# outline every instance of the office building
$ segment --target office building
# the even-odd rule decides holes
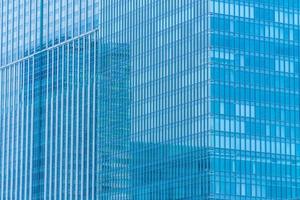
[[[174,199],[300,199],[300,121],[299,98],[300,2],[296,0],[191,0],[187,1],[155,0],[64,1],[2,0],[0,4],[0,84],[1,132],[0,199]]]

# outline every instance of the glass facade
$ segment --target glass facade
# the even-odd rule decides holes
[[[122,153],[128,148],[128,139],[130,131],[129,114],[130,105],[129,84],[130,76],[129,47],[125,44],[103,44],[99,39],[99,32],[97,30],[37,53],[0,69],[0,121],[1,134],[0,147],[0,199],[99,199],[98,194],[113,193],[117,184],[126,186],[122,179],[112,179],[111,169],[119,170],[118,174],[123,175],[126,164],[126,153]]]
[[[5,65],[38,51],[46,47],[49,47],[97,28],[99,24],[99,0],[87,0],[85,1],[73,0],[3,0],[0,3],[0,61],[0,65]]]
[[[300,170],[299,87],[299,15],[299,1],[243,1],[210,1],[211,25],[211,63],[211,121],[210,144],[214,149],[210,158],[213,186],[211,192],[216,199],[231,199],[235,197],[247,199],[300,199]]]
[[[300,104],[299,100],[300,50],[300,2],[296,0],[195,0],[184,1],[164,0],[111,0],[107,1],[37,0],[1,0],[0,5],[0,194],[0,199],[183,199],[300,199]]]

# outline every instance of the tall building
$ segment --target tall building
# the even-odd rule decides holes
[[[127,44],[105,41],[99,37],[98,21],[99,1],[32,1],[28,0],[14,1],[0,1],[0,4],[0,112],[0,199],[103,199],[100,195],[114,195],[113,191],[126,186],[126,182],[121,179],[114,179],[111,173],[112,169],[121,170],[126,167],[127,158],[124,152],[128,147],[127,143],[130,131],[130,123],[129,119],[130,103],[129,83],[130,79],[130,48]],[[121,176],[126,172],[117,172]]]
[[[163,0],[111,0],[107,1],[41,0],[1,0],[0,8],[0,199],[204,199],[300,199],[300,112],[299,91],[300,59],[300,2],[296,0],[193,0],[185,1]]]
[[[132,50],[131,60],[132,74],[131,79],[133,99],[132,106],[131,156],[130,174],[131,182],[129,193],[133,199],[300,199],[300,185],[299,74],[299,46],[300,2],[295,0],[280,1],[268,0],[263,1],[245,0],[136,1],[115,1],[103,2],[103,8],[100,12],[102,33],[105,38],[129,43]]]
[[[0,109],[1,145],[0,164],[0,199],[99,199],[98,195],[112,191],[121,184],[126,185],[123,180],[111,178],[110,170],[114,169],[122,170],[126,165],[127,159],[125,151],[128,147],[127,143],[130,131],[129,110],[129,80],[130,76],[128,45],[120,44],[102,44],[99,40],[98,32],[94,31],[56,46],[41,51],[8,65],[2,66],[0,70]],[[120,176],[126,172],[119,172]],[[122,136],[122,143],[119,142]]]
[[[230,199],[234,197],[241,197],[259,199],[300,199],[300,131],[299,126],[300,120],[299,105],[299,55],[299,31],[300,1],[210,1],[210,8],[210,73],[210,86],[211,90],[210,99],[211,106],[210,117],[210,124],[211,130],[209,146],[215,148],[210,156],[213,186],[211,192],[218,199]]]

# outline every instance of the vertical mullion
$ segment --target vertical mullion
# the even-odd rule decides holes
[[[85,32],[87,32],[88,28],[87,30],[88,24],[88,7],[89,5],[87,0],[85,2]]]
[[[7,128],[8,126],[7,135],[8,139],[7,143],[8,145],[7,149],[8,153],[7,159],[8,163],[7,176],[8,180],[7,185],[7,192],[8,200],[11,196],[12,195],[8,192],[11,192],[11,187],[10,183],[12,180],[11,174],[12,176],[11,169],[11,159],[12,155],[11,136],[12,133],[11,128],[11,109],[10,107],[12,99],[11,100],[10,92],[8,92],[8,121]],[[11,65],[8,69],[8,78],[7,76],[8,84],[8,91],[10,91],[12,86],[11,85],[11,78],[10,80],[11,74]]]
[[[60,194],[60,198],[58,199],[62,199],[62,177],[63,173],[62,166],[63,159],[62,158],[63,152],[64,136],[63,138],[64,133],[63,126],[64,128],[63,122],[64,122],[63,118],[64,119],[64,99],[64,58],[65,60],[64,55],[65,55],[64,46],[60,47],[62,48],[60,53],[62,54],[61,66],[58,66],[62,68],[62,72],[61,76],[62,78],[61,82],[62,86],[60,87],[62,88],[61,95],[61,110],[60,108],[61,115],[61,119],[60,126],[61,124],[60,141],[60,190],[59,188]]]
[[[9,14],[8,16],[9,4],[9,0],[7,0],[6,3],[6,21],[7,19],[6,26],[6,37],[5,35],[6,41],[9,41],[8,40],[8,20]],[[8,42],[7,42],[6,43],[6,47],[5,45],[6,53],[5,64],[9,63],[8,62]]]
[[[2,56],[2,44],[3,38],[2,40],[3,36],[3,0],[1,0],[0,3],[0,16],[1,14],[0,27],[1,27],[0,30],[0,67],[2,64],[2,59],[3,61]],[[0,200],[2,199],[1,197],[3,196],[0,196]]]
[[[69,44],[67,44],[66,47],[66,64],[67,66],[66,68],[67,72],[66,70],[67,77],[66,75],[67,82],[66,101],[66,118],[65,122],[66,124],[66,128],[65,133],[66,131],[66,136],[65,159],[65,195],[66,200],[68,197],[67,189],[68,187],[68,152],[68,148],[69,136],[68,138],[69,132]]]
[[[52,20],[53,24],[52,27],[53,33],[51,33],[52,35],[52,39],[51,37],[52,41],[51,45],[54,46],[55,44],[55,34],[56,30],[55,27],[56,29],[55,24],[55,13],[56,15],[55,9],[56,7],[55,2],[57,1],[53,1],[52,5],[53,3],[53,13],[52,18],[53,16],[53,22]]]
[[[69,13],[69,0],[66,0],[66,21],[65,19],[66,25],[66,31],[65,29],[66,33],[66,40],[70,39],[69,38],[69,32],[68,34],[69,26],[68,25],[69,21],[69,17],[68,19]],[[69,50],[68,51],[69,53]]]
[[[9,62],[11,63],[14,59],[13,49],[14,47],[14,36],[16,33],[15,34],[14,24],[18,22],[15,22],[14,19],[14,15],[15,11],[14,7],[15,1],[11,1],[12,8],[11,11],[10,15],[12,20],[11,24],[10,22],[11,26],[11,32],[9,36],[11,39],[10,43],[11,47],[10,45],[11,56]],[[12,199],[12,196],[11,197]]]
[[[23,5],[23,16],[24,14],[23,19],[23,34],[22,32],[23,41],[22,39],[23,45],[22,53],[21,57],[24,56],[25,50],[25,25],[26,19],[25,21],[26,17],[25,15],[26,13],[26,5],[24,0]],[[23,70],[26,68],[24,66],[22,67],[24,67]],[[24,62],[23,62],[23,65],[26,63]]]
[[[53,108],[54,102],[53,104],[54,94],[54,59],[54,50],[50,50],[52,51],[51,58],[49,58],[53,61],[51,63],[52,67],[51,78],[52,78],[51,85],[51,99],[50,106],[51,104],[50,119],[50,139],[50,154],[49,152],[50,159],[50,163],[49,168],[50,166],[49,185],[49,199],[52,199],[52,181],[53,183],[52,176],[53,176],[52,174],[53,156],[53,134],[51,134],[53,131]]]
[[[24,121],[24,111],[25,113],[24,104],[25,100],[24,93],[25,88],[24,87],[25,82],[24,69],[24,61],[21,61],[21,66],[22,66],[21,70],[22,82],[22,88],[21,92],[22,98],[21,96],[22,100],[21,109],[22,109],[21,114],[21,149],[21,162],[20,167],[21,165],[20,178],[20,188],[19,199],[23,199],[22,193],[23,183],[23,162],[24,146],[23,147],[24,141]]]
[[[17,107],[17,112],[14,111],[14,117],[15,115],[14,124],[14,134],[16,134],[16,141],[13,147],[15,147],[16,151],[14,152],[15,156],[15,161],[17,161],[12,163],[16,163],[16,166],[14,172],[14,187],[13,187],[15,190],[14,194],[13,194],[15,198],[12,199],[17,199],[17,192],[18,184],[17,186],[18,180],[18,166],[19,168],[18,161],[18,154],[19,132],[19,110],[19,106],[18,108],[19,102],[19,95],[15,95],[19,93],[18,80],[19,76],[17,76],[16,77],[18,66],[17,62],[16,64],[14,64],[14,103],[14,108]],[[14,138],[13,141],[15,141]],[[17,79],[15,78],[17,77]]]
[[[34,30],[35,28],[34,33],[34,48],[33,52],[35,52],[37,44],[37,18],[38,20],[37,13],[37,0],[35,0],[35,6],[34,4],[35,8],[34,16],[35,18],[35,23],[34,21],[35,25]]]
[[[13,128],[14,136],[13,141],[14,159],[13,163],[16,163],[16,166],[13,172],[14,174],[14,183],[11,185],[14,185],[14,191],[13,195],[16,197],[11,199],[16,199],[17,192],[17,181],[18,175],[17,177],[18,165],[18,139],[19,141],[18,134],[18,105],[17,105],[19,101],[18,102],[18,98],[16,95],[18,92],[18,87],[17,89],[18,83],[18,79],[16,78],[17,70],[17,63],[15,63],[14,66],[14,94],[13,92],[14,100],[14,110],[13,108],[14,112],[14,130]],[[16,142],[15,140],[16,137]],[[16,109],[17,107],[17,111]]]
[[[45,44],[47,48],[49,45],[49,21],[50,23],[49,14],[50,10],[49,7],[50,1],[48,1],[47,4],[47,9],[46,7],[47,11],[47,23],[46,28],[47,26],[46,31],[47,31],[46,35],[46,39]]]
[[[4,174],[4,147],[5,143],[4,138],[4,132],[5,131],[1,131],[2,139],[2,143],[1,160],[1,166],[0,164],[1,172],[1,177],[0,184],[1,182],[0,198],[1,200],[5,199],[3,198]],[[0,119],[1,121],[0,126],[4,128],[2,130],[5,128],[5,124],[3,122],[5,118],[5,113],[1,111],[4,111],[4,105],[2,108],[2,105],[4,101],[4,99],[2,99],[2,93],[4,93],[2,87],[3,89],[2,81],[2,77],[4,69],[3,69],[1,70],[0,71],[0,108],[1,112],[0,114],[1,118]]]
[[[78,171],[79,165],[78,167],[79,162],[79,158],[78,160],[79,154],[79,116],[79,105],[80,99],[79,95],[80,91],[80,83],[79,78],[80,72],[79,74],[80,56],[80,39],[78,39],[77,55],[77,68],[76,66],[77,72],[77,85],[75,89],[77,90],[77,103],[76,107],[77,111],[76,126],[76,161],[76,183],[78,183]],[[76,184],[75,197],[76,200],[78,199],[78,184]]]
[[[28,167],[28,117],[29,119],[28,112],[29,112],[28,107],[29,107],[28,104],[29,101],[28,94],[27,95],[26,98],[27,99],[26,102],[25,107],[26,105],[26,113],[25,120],[26,120],[25,124],[26,128],[25,132],[26,136],[25,143],[25,170],[24,174],[25,178],[25,190],[24,188],[25,194],[24,192],[25,198],[23,199],[27,200],[27,191],[28,183],[27,185],[28,173],[27,175]],[[26,68],[28,73],[26,79],[27,86],[26,89],[25,87],[26,93],[28,93],[29,90],[29,73],[28,60],[26,60],[25,64],[25,68]]]
[[[47,55],[46,60],[47,72],[46,86],[46,98],[45,103],[46,101],[45,120],[45,142],[44,155],[45,159],[44,174],[44,192],[43,190],[44,196],[44,200],[46,200],[47,196],[47,180],[48,176],[47,175],[48,159],[47,155],[48,147],[48,102],[49,104],[48,100],[49,92],[48,94],[49,76],[49,51],[47,51]]]
[[[12,66],[14,65],[12,65],[8,67],[8,86],[9,84],[8,91],[8,100],[9,98],[8,105],[8,129],[7,133],[8,141],[8,149],[7,149],[9,153],[8,160],[8,167],[9,165],[8,174],[8,189],[7,191],[9,200],[12,196],[12,179],[13,181],[12,175],[13,175],[12,171],[12,167],[13,151],[13,145],[12,143],[13,139],[12,135],[13,135],[11,117],[13,117],[14,116],[10,113],[14,110],[11,108],[12,100],[13,100],[10,94],[10,92],[13,86],[11,77],[12,71]]]
[[[28,55],[30,55],[31,49],[31,36],[32,38],[31,33],[31,25],[32,27],[31,22],[31,14],[32,16],[31,9],[32,3],[30,3],[34,0],[29,0],[29,34],[28,41],[29,39],[28,44],[28,53],[27,51]]]
[[[92,1],[92,20],[91,18],[92,22],[91,27],[92,25],[91,29],[94,29],[95,27],[94,22],[94,18],[95,10],[94,12],[95,8],[94,9],[95,5],[95,1]]]
[[[61,38],[61,33],[62,21],[62,17],[61,19],[62,15],[61,14],[62,10],[61,12],[62,8],[61,10],[62,4],[62,0],[59,0],[59,28],[58,33],[59,31],[59,36],[58,41],[61,42],[62,41]]]
[[[72,37],[74,37],[74,14],[75,8],[74,1],[72,1]]]
[[[81,199],[83,199],[84,183],[84,140],[85,136],[84,132],[85,124],[84,126],[85,114],[85,108],[84,110],[85,102],[85,66],[85,37],[83,40],[82,47],[83,51],[82,51],[80,56],[82,56],[83,62],[82,69],[83,73],[82,82],[82,120],[82,133],[81,131],[82,137],[81,154],[81,196],[82,194]]]
[[[57,198],[57,182],[58,182],[57,178],[58,172],[57,168],[58,162],[58,150],[57,152],[58,146],[58,111],[59,105],[58,105],[59,87],[59,52],[60,54],[59,48],[57,48],[56,67],[56,95],[55,106],[56,104],[55,121],[55,155],[54,153],[55,161],[55,171],[54,188],[54,199],[56,200]]]
[[[3,117],[1,113],[2,113],[2,97],[1,99],[2,95],[2,70],[0,70],[0,128],[2,128],[3,127],[2,120]],[[3,183],[2,179],[3,175],[2,171],[3,167],[3,149],[1,153],[0,151],[1,156],[0,159],[1,159],[0,164],[1,175],[0,178],[0,200],[4,199],[2,198],[2,194],[3,188],[2,189]],[[4,136],[3,132],[0,132],[0,138],[2,135],[2,144],[1,147],[2,145],[2,149],[4,145],[3,134]],[[1,51],[1,43],[0,45],[0,53]],[[0,33],[0,38],[1,36],[1,31]],[[1,13],[1,8],[0,11]],[[0,23],[1,25],[1,21]],[[0,57],[1,59],[1,55]],[[1,66],[1,62],[0,64]]]
[[[18,80],[17,79],[18,84],[17,93],[18,91],[17,100],[17,105],[18,103],[17,110],[17,132],[16,130],[17,136],[17,148],[16,153],[17,157],[16,161],[16,178],[15,187],[14,187],[16,191],[15,194],[15,199],[18,199],[18,190],[20,185],[19,176],[20,178],[19,173],[20,168],[19,161],[19,156],[20,148],[19,150],[20,134],[20,95],[19,97],[20,91],[20,65],[19,61],[17,65],[16,63],[17,68]]]
[[[17,27],[17,52],[18,50],[17,54],[17,58],[15,59],[19,59],[20,57],[19,53],[20,51],[19,52],[20,45],[19,41],[20,35],[19,24],[20,26],[20,13],[19,15],[20,11],[20,0],[18,3],[18,15],[17,24],[18,22]],[[0,59],[1,61],[1,57]]]
[[[31,139],[30,146],[31,144],[30,153],[30,186],[29,195],[29,199],[32,199],[32,179],[33,159],[33,137],[34,119],[34,87],[34,71],[35,73],[34,64],[34,56],[32,59],[32,90],[31,111],[31,132],[30,141]]]
[[[91,112],[90,106],[91,108],[90,97],[90,78],[91,80],[90,73],[90,58],[91,54],[90,49],[90,39],[91,35],[89,35],[88,38],[88,64],[87,62],[88,70],[88,86],[87,84],[88,92],[88,104],[87,109],[88,107],[87,114],[87,149],[87,177],[86,181],[87,185],[86,188],[86,196],[88,199],[90,194],[89,192],[89,188],[90,184],[89,183],[89,175],[90,157],[90,144],[89,146],[90,138],[90,118]]]
[[[6,44],[4,48],[5,48],[5,52],[6,52],[5,56],[4,60],[5,58],[4,64],[5,64],[9,63],[7,62],[7,58],[8,54],[7,55],[8,49],[8,41],[7,43],[8,39],[8,10],[9,2],[8,4],[9,0],[7,0],[6,3],[6,21],[7,19],[6,24],[6,37],[5,35],[6,40]]]
[[[9,189],[10,193],[9,195],[10,199],[12,199],[13,177],[13,167],[12,165],[14,157],[14,129],[13,131],[14,123],[14,113],[13,115],[14,109],[14,104],[13,106],[14,99],[14,95],[12,95],[10,94],[10,103],[9,110],[10,108],[9,125],[9,130],[8,135],[11,141],[8,143],[11,145],[10,149],[10,168],[9,172],[10,182]],[[11,65],[9,68],[10,73],[9,74],[10,79],[9,82],[10,86],[9,89],[10,93],[14,88],[14,81],[13,77],[14,65]]]
[[[73,124],[74,118],[74,81],[74,58],[75,52],[74,48],[75,44],[73,40],[72,45],[72,64],[71,68],[72,67],[71,71],[72,73],[72,89],[71,112],[71,147],[71,168],[70,185],[70,194],[69,194],[72,200],[73,183],[73,170],[74,172],[73,165],[74,167],[73,160],[73,150],[74,144],[73,139],[74,135],[74,122]]]
[[[84,0],[80,0],[79,2],[78,0],[79,8],[79,14],[78,27],[78,31],[77,36],[81,35],[81,20],[82,22],[81,17],[82,9],[81,11],[82,7],[82,1]]]
[[[96,141],[96,119],[96,102],[95,104],[96,98],[96,86],[97,80],[96,73],[96,69],[97,63],[96,65],[98,53],[97,48],[97,37],[99,32],[96,32],[96,34],[93,34],[94,50],[93,48],[94,53],[93,72],[93,78],[94,76],[93,83],[93,129],[92,127],[93,135],[93,151],[92,149],[93,153],[92,176],[93,177],[92,184],[92,200],[94,200],[95,196],[95,185],[97,180],[95,180],[97,176],[96,172],[95,174],[96,164],[96,158],[95,154],[96,148],[95,149]]]
[[[64,20],[65,24],[65,31],[64,29],[65,33],[65,36],[64,41],[68,40],[68,33],[67,35],[68,31],[68,2],[69,1],[65,0],[66,1],[66,5],[64,6],[66,6],[64,11],[66,12],[65,17],[65,22]]]
[[[5,100],[4,102],[5,102],[4,106],[5,112],[4,124],[5,128],[4,133],[5,137],[4,138],[4,142],[5,146],[4,150],[6,155],[6,159],[5,178],[5,197],[6,195],[5,199],[8,199],[8,195],[7,197],[8,191],[8,167],[9,169],[8,162],[9,164],[8,159],[9,145],[8,147],[9,142],[7,142],[8,133],[7,132],[8,127],[7,122],[8,117],[5,115],[8,113],[7,108],[8,107],[7,104],[8,103],[7,88],[8,82],[7,77],[8,69],[5,69],[5,87],[4,91],[5,90],[4,96]]]
[[[7,130],[6,134],[7,138],[7,145],[6,151],[8,152],[7,159],[7,168],[8,166],[7,173],[7,191],[6,189],[7,198],[10,199],[12,194],[12,184],[11,186],[12,178],[12,168],[11,170],[12,150],[11,139],[12,133],[10,125],[12,124],[10,119],[11,117],[10,113],[12,109],[10,106],[11,104],[12,99],[11,98],[10,92],[8,92],[7,100],[8,99],[7,105],[8,110],[7,111],[8,114],[7,119],[8,123],[7,124]],[[11,78],[11,66],[9,66],[7,72],[8,73],[7,80],[8,85],[7,90],[7,91],[11,91],[11,87],[12,87],[10,76]]]
[[[12,6],[12,14],[11,12],[12,16],[12,25],[11,23],[12,29],[11,28],[12,32],[10,35],[11,39],[10,45],[11,43],[10,51],[11,49],[11,59],[8,61],[11,62],[13,61],[13,45],[14,47],[13,43],[14,44],[13,40],[15,32],[14,34],[14,1],[11,2]]]

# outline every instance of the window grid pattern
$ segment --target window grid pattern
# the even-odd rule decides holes
[[[98,27],[99,21],[99,0],[71,1],[73,0],[59,0],[55,1],[47,0],[1,0],[0,5],[0,66],[6,65],[12,62],[25,57],[40,50],[54,45],[92,30]]]
[[[300,176],[299,159],[300,154],[299,115],[299,27],[299,2],[293,1],[277,2],[269,1],[210,0],[211,26],[211,96],[212,135],[210,144],[214,149],[214,153],[211,157],[211,170],[214,175],[212,193],[215,199],[231,199],[235,198],[250,199],[299,199]]]
[[[116,189],[125,188],[128,181],[123,179],[127,172],[124,167],[128,165],[126,150],[130,128],[129,115],[130,102],[129,97],[129,52],[128,45],[120,44],[101,44],[99,37],[99,29],[78,38],[69,40],[63,44],[44,50],[18,62],[0,68],[0,147],[0,199],[100,199],[99,195],[107,194],[111,196],[116,195]],[[116,172],[121,177],[115,180]]]
[[[129,44],[131,49],[131,85],[132,101],[131,105],[130,164],[128,169],[130,183],[127,193],[130,199],[193,199],[209,198],[210,192],[209,159],[208,141],[209,129],[209,89],[208,28],[208,1],[167,1],[145,0],[132,0],[124,1],[114,0],[112,1],[104,1],[100,10],[100,26],[102,30],[99,35],[106,41]]]
[[[25,199],[217,199],[296,199],[300,197],[300,147],[299,72],[300,4],[298,0],[194,0],[184,1],[162,0],[111,0],[107,1],[37,0],[0,0],[0,7],[0,114],[0,148],[0,199],[9,199],[15,196]],[[99,27],[95,35],[86,33]]]

